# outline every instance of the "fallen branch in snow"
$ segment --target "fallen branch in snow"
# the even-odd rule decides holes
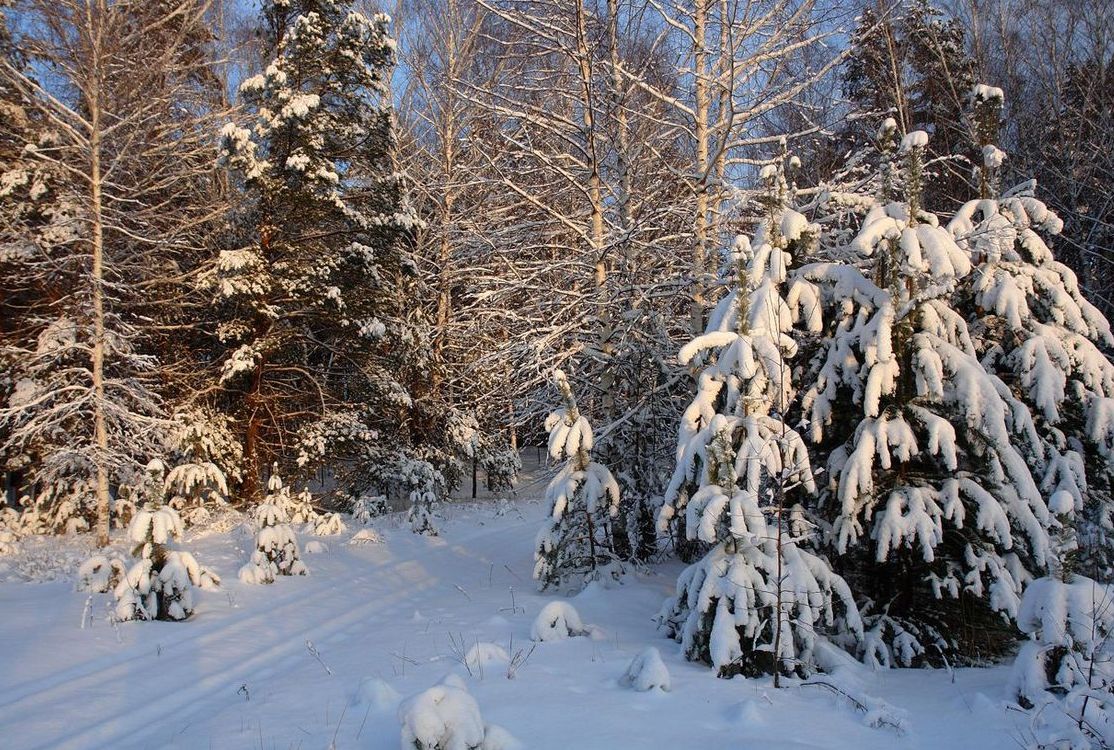
[[[835,684],[822,680],[812,680],[812,681],[800,683],[801,686],[811,686],[822,687],[842,697],[866,715],[866,723],[873,728],[889,727],[900,734],[905,734],[905,726],[903,720],[893,710],[891,706],[883,701],[863,695],[861,700]]]

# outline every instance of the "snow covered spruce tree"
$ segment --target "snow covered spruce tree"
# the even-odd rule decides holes
[[[589,422],[580,412],[565,373],[555,369],[553,379],[565,405],[551,413],[545,421],[549,434],[549,456],[565,463],[547,486],[546,494],[549,516],[535,541],[535,565],[533,575],[542,588],[578,588],[588,582],[606,577],[617,578],[622,575],[622,567],[614,552],[611,531],[612,521],[617,515],[620,498],[618,485],[607,466],[591,461],[593,434]]]
[[[399,242],[416,220],[404,201],[393,163],[392,118],[389,87],[395,43],[388,34],[386,15],[363,16],[345,0],[267,0],[261,9],[268,54],[275,56],[262,73],[245,79],[239,89],[249,113],[248,128],[229,122],[221,132],[222,159],[242,183],[246,195],[240,217],[242,245],[221,251],[206,282],[223,308],[218,336],[225,349],[221,379],[235,415],[244,424],[245,494],[249,502],[260,500],[261,467],[277,458],[285,467],[295,463],[283,446],[301,446],[297,464],[306,475],[328,462],[331,468],[348,467],[357,475],[387,464],[387,451],[376,438],[379,427],[397,435],[412,399],[396,378],[394,363],[414,343],[402,321],[401,278],[410,271]]]
[[[961,248],[968,253],[975,267],[960,289],[960,307],[967,312],[972,340],[984,366],[1001,377],[1029,408],[1048,451],[1044,465],[1033,467],[1041,472],[1041,488],[1048,496],[1063,490],[1072,494],[1075,507],[1073,515],[1078,528],[1079,571],[1107,581],[1114,572],[1114,367],[1108,355],[1114,343],[1110,325],[1100,311],[1082,296],[1075,274],[1056,260],[1042,235],[1057,235],[1063,226],[1058,217],[1035,197],[1035,182],[1030,180],[1002,193],[1000,187],[1004,154],[996,145],[1004,96],[1000,89],[979,85],[970,92],[980,165],[977,171],[981,197],[964,204],[947,226]]]
[[[861,620],[850,590],[824,559],[803,547],[809,531],[799,502],[816,492],[806,443],[784,419],[794,392],[788,360],[797,350],[791,331],[795,320],[783,296],[791,259],[807,254],[820,229],[790,208],[785,159],[763,169],[768,211],[752,240],[739,236],[734,249],[738,272],[733,287],[715,309],[704,333],[682,348],[678,358],[684,364],[698,361],[697,394],[684,413],[679,432],[676,467],[658,519],[663,532],[676,517],[686,538],[713,546],[702,559],[680,574],[676,595],[664,606],[661,619],[669,635],[679,641],[689,659],[710,663],[721,675],[774,673],[776,685],[782,674],[806,674],[815,669],[814,648],[825,631],[838,631],[856,641],[862,638]]]
[[[245,583],[262,584],[274,583],[276,576],[306,575],[308,571],[301,559],[296,538],[285,509],[290,503],[290,492],[277,472],[273,472],[268,481],[268,493],[263,502],[255,508],[254,514],[257,530],[255,537],[255,548],[248,563],[241,567],[238,576]]]
[[[134,546],[132,554],[137,560],[114,588],[117,601],[115,613],[118,620],[185,620],[194,610],[193,588],[216,588],[221,580],[199,564],[190,552],[173,549],[172,544],[183,536],[183,525],[178,513],[172,508],[163,504],[165,481],[165,466],[157,459],[151,461],[145,469],[142,493],[150,501],[137,512],[128,526],[128,539]]]
[[[870,627],[866,659],[906,665],[955,649],[968,656],[997,652],[1009,640],[992,634],[1015,620],[1023,584],[1044,572],[1049,560],[1049,511],[1029,468],[1040,463],[1044,451],[1027,408],[978,361],[963,315],[951,305],[955,287],[973,270],[970,259],[921,202],[926,134],[917,130],[901,138],[891,119],[878,132],[884,186],[846,252],[849,262],[807,264],[796,273],[789,296],[794,305],[821,306],[826,316],[807,375],[812,383],[801,400],[811,440],[827,459],[826,515],[839,569],[861,600]]]

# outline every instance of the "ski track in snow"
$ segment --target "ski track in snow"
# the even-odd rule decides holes
[[[234,578],[242,559],[228,535],[214,535],[186,544],[225,577],[224,591],[202,592],[197,616],[187,623],[128,623],[120,625],[121,644],[109,625],[81,629],[76,625],[86,597],[56,585],[0,584],[0,607],[31,607],[0,623],[0,746],[14,750],[59,750],[167,748],[326,748],[336,739],[336,748],[397,749],[399,726],[393,711],[348,704],[364,676],[379,676],[404,696],[430,687],[451,670],[466,677],[487,721],[503,725],[528,748],[561,749],[763,747],[772,750],[835,748],[862,750],[1016,747],[1022,724],[999,700],[1005,670],[958,670],[954,685],[945,673],[927,670],[878,673],[866,689],[910,714],[907,734],[863,726],[862,716],[822,690],[773,690],[765,680],[715,680],[708,668],[684,662],[677,645],[661,637],[651,621],[677,572],[673,565],[612,590],[591,588],[571,600],[586,622],[601,625],[605,637],[540,644],[513,681],[498,667],[470,677],[458,663],[448,639],[452,634],[465,643],[495,641],[511,652],[529,649],[528,627],[542,606],[560,597],[536,593],[527,578],[541,507],[527,506],[527,518],[492,518],[489,508],[466,512],[435,539],[412,536],[405,527],[389,529],[383,544],[345,545],[355,529],[327,539],[328,553],[306,556],[310,577],[281,579],[271,586],[247,586]],[[672,692],[636,693],[618,683],[631,660],[648,645],[657,646],[673,680]],[[334,674],[328,676],[305,647],[311,639]],[[3,677],[5,664],[16,666],[17,684]],[[515,588],[517,611],[509,612],[508,586]],[[249,686],[250,698],[236,693],[240,685]],[[32,640],[21,655],[17,639]]]

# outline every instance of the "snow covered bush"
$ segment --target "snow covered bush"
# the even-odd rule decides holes
[[[620,683],[639,691],[648,691],[656,688],[667,693],[671,688],[671,682],[669,673],[661,658],[659,651],[653,647],[648,647],[637,655],[628,667]]]
[[[132,554],[137,560],[115,586],[116,607],[115,614],[118,620],[184,620],[194,612],[194,588],[216,588],[221,580],[197,563],[191,553],[171,548],[182,537],[183,525],[180,516],[172,507],[154,505],[138,510],[128,527],[128,540],[135,545]],[[148,465],[147,474],[152,486],[161,486],[164,476],[164,467],[157,459]],[[84,568],[96,582],[112,574],[111,562],[108,568],[95,563]]]
[[[488,642],[478,642],[469,648],[463,658],[463,663],[468,672],[473,675],[482,676],[487,668],[494,665],[505,669],[511,663],[511,658],[507,651],[500,645]]]
[[[531,639],[538,642],[558,641],[574,637],[590,636],[594,633],[594,628],[583,623],[577,610],[569,603],[556,600],[545,605],[536,617],[531,628]]]
[[[741,236],[735,244],[736,277],[732,288],[715,309],[704,333],[682,348],[678,357],[683,365],[698,361],[697,394],[683,415],[679,432],[676,467],[659,514],[660,529],[711,548],[701,560],[685,569],[678,579],[676,596],[666,602],[659,617],[669,636],[680,642],[688,659],[712,664],[718,675],[811,672],[814,643],[828,631],[861,638],[859,614],[847,585],[822,558],[796,543],[809,535],[800,503],[816,491],[807,448],[801,436],[783,420],[793,394],[788,358],[797,352],[791,329],[796,319],[782,295],[792,259],[807,252],[820,229],[790,207],[784,160],[763,170],[769,212],[751,241]]]
[[[1006,645],[1006,628],[1017,614],[1022,588],[1031,577],[1041,575],[1049,562],[1049,525],[1054,522],[1030,467],[1040,465],[1044,449],[1026,406],[978,360],[963,314],[952,305],[955,289],[972,271],[971,258],[921,204],[923,157],[927,136],[917,131],[899,139],[892,120],[879,131],[879,149],[898,175],[874,202],[845,252],[848,262],[809,263],[795,272],[787,299],[796,314],[818,311],[808,327],[816,334],[802,404],[810,438],[828,462],[823,507],[839,569],[869,612],[868,625],[875,629],[883,618],[897,626],[877,631],[906,637],[917,631],[950,633],[947,641],[967,654],[992,653]],[[897,652],[883,660],[902,664]]]
[[[556,369],[553,378],[565,405],[548,416],[545,427],[549,430],[549,454],[552,459],[565,462],[547,486],[545,498],[549,515],[535,542],[535,563],[533,576],[543,590],[550,587],[577,587],[606,576],[618,578],[623,572],[612,545],[611,524],[617,514],[620,488],[608,468],[589,459],[593,444],[592,427],[579,410],[565,374]]]
[[[269,491],[266,501],[255,509],[255,519],[257,530],[255,538],[255,548],[248,563],[241,567],[238,576],[242,582],[256,584],[272,584],[277,576],[307,575],[308,570],[300,558],[299,547],[293,530],[287,521],[287,516],[281,507],[273,501],[280,498],[285,488],[277,474],[272,474],[269,483]]]
[[[399,707],[398,714],[401,725],[401,747],[405,750],[511,750],[520,746],[502,728],[484,724],[478,704],[461,681],[450,676],[444,682],[407,699]]]
[[[1114,624],[1114,587],[1071,572],[1078,539],[1072,517],[1076,500],[1064,491],[1052,499],[1059,527],[1053,534],[1053,561],[1049,575],[1031,582],[1024,591],[1017,620],[1019,629],[1027,636],[1014,661],[1008,685],[1009,697],[1031,711],[1031,729],[1037,748],[1061,748],[1114,747]]]
[[[0,507],[0,556],[15,554],[18,548],[17,544],[20,534],[20,514],[11,507]]]
[[[966,312],[973,342],[984,366],[1010,384],[1020,400],[1029,408],[1047,447],[1047,460],[1035,467],[1047,495],[1062,490],[1073,495],[1076,522],[1079,527],[1080,565],[1089,575],[1109,578],[1114,571],[1114,464],[1107,448],[1114,437],[1114,424],[1107,417],[1114,400],[1114,365],[1108,355],[1114,344],[1109,322],[1082,294],[1074,272],[1056,260],[1043,236],[1059,235],[1063,223],[1035,194],[1035,181],[1027,181],[999,195],[1000,173],[1005,155],[996,145],[1003,99],[1000,89],[979,85],[970,93],[984,162],[979,166],[981,197],[963,204],[947,227],[961,249],[966,250],[975,268],[960,289],[960,304]]]

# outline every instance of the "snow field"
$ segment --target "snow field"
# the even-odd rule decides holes
[[[378,523],[382,543],[345,544],[340,536],[314,558],[314,576],[285,578],[265,587],[242,584],[233,574],[250,552],[251,539],[237,534],[188,535],[185,544],[225,579],[221,590],[198,592],[196,614],[187,622],[106,623],[110,594],[91,596],[91,620],[83,615],[89,595],[74,592],[69,582],[0,585],[0,722],[6,747],[28,750],[95,748],[399,748],[402,729],[398,709],[407,700],[452,678],[476,703],[484,724],[496,725],[525,748],[634,748],[746,747],[783,748],[1010,748],[1026,729],[1027,719],[1004,703],[1008,667],[947,671],[858,669],[853,680],[904,717],[903,731],[868,726],[872,718],[829,689],[795,686],[775,692],[768,680],[717,680],[707,667],[687,662],[651,621],[676,581],[676,564],[629,576],[626,585],[605,589],[594,583],[573,599],[537,594],[529,577],[533,535],[544,513],[539,504],[520,505],[523,517],[495,516],[492,505],[462,510],[435,539],[413,535],[395,519]],[[598,637],[533,643],[531,627],[543,608],[556,602],[571,604]],[[623,678],[648,646],[658,649],[671,691],[630,689]]]

